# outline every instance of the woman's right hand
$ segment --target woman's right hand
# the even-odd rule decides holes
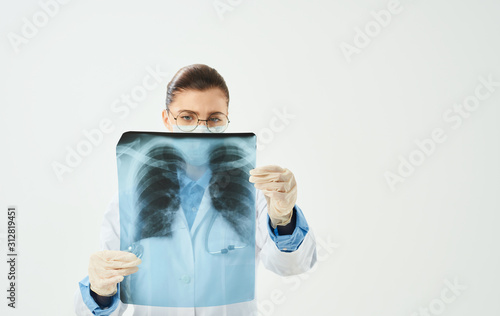
[[[90,257],[88,271],[89,275],[90,289],[97,294],[101,296],[113,296],[117,291],[117,283],[121,282],[125,276],[129,275],[138,271],[138,266],[142,261],[135,254],[123,251],[106,250],[93,253]]]

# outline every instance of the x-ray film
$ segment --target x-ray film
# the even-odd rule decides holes
[[[255,289],[255,188],[249,181],[249,171],[255,167],[256,153],[256,136],[252,133],[226,133],[222,134],[190,133],[125,132],[119,140],[116,151],[118,172],[120,224],[120,250],[132,252],[142,259],[138,271],[126,277],[120,284],[120,300],[128,304],[169,307],[201,307],[225,305],[254,300]]]

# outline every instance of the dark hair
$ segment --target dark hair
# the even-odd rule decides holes
[[[229,91],[223,78],[215,69],[203,64],[192,64],[182,68],[178,71],[167,85],[166,105],[167,109],[177,93],[186,90],[193,90],[204,91],[213,88],[219,88],[225,95],[227,100],[227,104],[229,104]]]

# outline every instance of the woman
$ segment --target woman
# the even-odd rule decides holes
[[[314,236],[308,225],[300,208],[295,204],[297,195],[296,183],[292,172],[278,166],[270,165],[256,168],[250,171],[249,181],[253,183],[256,189],[255,235],[255,268],[261,258],[265,267],[271,271],[284,276],[303,273],[310,269],[316,261],[316,252]],[[162,118],[167,130],[177,132],[223,132],[229,123],[228,116],[229,93],[225,81],[215,69],[201,64],[194,64],[180,69],[167,86],[166,108],[162,112]],[[137,272],[142,261],[132,253],[120,251],[118,195],[115,195],[105,214],[101,232],[101,246],[102,250],[91,255],[89,265],[89,275],[81,281],[75,295],[75,310],[78,315],[122,315],[128,306],[119,300],[120,283],[126,276]],[[155,306],[134,305],[134,315],[257,315],[257,304],[254,300],[214,306],[163,307]],[[193,166],[185,170],[191,184],[199,184],[203,189],[197,193],[203,195],[205,170]],[[190,191],[189,198],[180,199],[183,204],[204,203]],[[198,214],[186,214],[186,220],[192,223]],[[183,279],[184,283],[197,282],[196,278],[192,280]],[[210,291],[209,282],[204,281],[207,285],[206,292]]]

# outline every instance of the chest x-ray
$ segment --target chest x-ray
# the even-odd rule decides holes
[[[131,304],[170,307],[200,307],[224,305],[253,300],[255,292],[255,188],[249,181],[249,171],[255,167],[256,151],[256,136],[252,133],[202,134],[146,132],[125,132],[117,144],[117,155],[120,219],[120,250],[132,252],[142,259],[138,272],[126,277],[120,285],[120,298],[123,303]]]

